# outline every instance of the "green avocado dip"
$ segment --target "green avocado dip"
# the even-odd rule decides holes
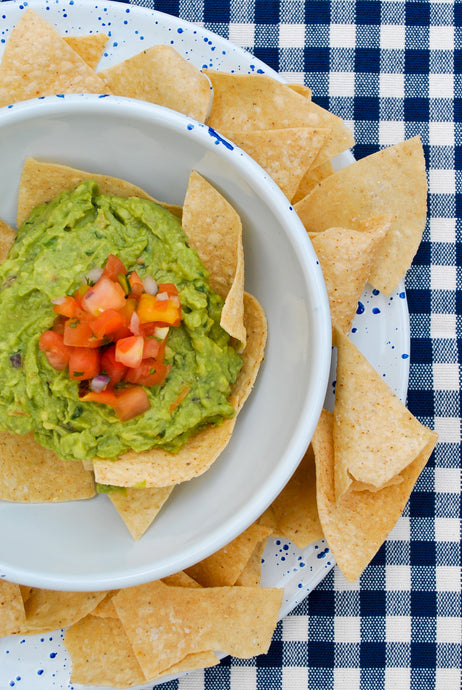
[[[231,344],[229,336],[219,325],[223,301],[209,286],[207,272],[195,250],[190,248],[179,219],[161,206],[148,200],[101,195],[94,180],[85,180],[74,189],[35,209],[18,230],[16,239],[7,259],[0,267],[0,365],[2,373],[2,387],[0,393],[0,427],[22,434],[32,431],[37,441],[64,459],[116,458],[129,449],[140,452],[157,446],[173,453],[182,447],[190,435],[209,423],[215,424],[235,414],[227,399],[242,364],[241,358]],[[178,289],[183,317],[180,326],[169,330],[164,362],[172,366],[164,385],[146,388],[151,405],[150,410],[122,423],[109,405],[79,400],[79,382],[70,378],[68,372],[54,369],[38,346],[41,333],[52,327],[55,317],[51,300],[73,293],[92,269],[103,266],[110,252],[117,255],[129,270],[135,269],[140,277],[149,275],[162,283],[173,282]],[[190,391],[178,406],[174,404],[186,385]]]

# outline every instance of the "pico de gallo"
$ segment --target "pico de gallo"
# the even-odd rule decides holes
[[[112,406],[120,421],[126,421],[150,409],[150,401],[144,388],[163,384],[171,367],[164,362],[165,345],[170,328],[181,324],[181,307],[177,287],[172,283],[158,283],[149,275],[142,280],[135,270],[128,272],[121,259],[110,253],[104,268],[93,269],[87,280],[74,293],[53,299],[53,310],[57,315],[52,328],[43,332],[38,343],[51,366],[58,370],[68,369],[70,378],[81,382],[79,399]]]

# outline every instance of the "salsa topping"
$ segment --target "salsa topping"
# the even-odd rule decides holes
[[[151,407],[144,387],[161,386],[165,381],[171,366],[164,363],[165,345],[170,328],[180,325],[182,318],[180,301],[177,288],[173,283],[157,283],[150,274],[142,280],[136,271],[129,272],[117,256],[110,254],[103,269],[94,269],[83,284],[73,294],[53,299],[53,311],[57,314],[53,327],[43,332],[39,340],[39,347],[44,353],[50,365],[57,370],[68,369],[70,378],[81,382],[79,396],[82,401],[96,402],[111,406],[120,420],[125,421],[141,414]]]

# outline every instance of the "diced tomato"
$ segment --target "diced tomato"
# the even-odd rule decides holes
[[[120,284],[113,281],[106,277],[101,277],[85,294],[82,299],[82,306],[84,310],[95,316],[108,309],[112,309],[119,310],[125,305],[125,294]]]
[[[142,280],[139,276],[136,271],[132,271],[129,277],[129,281],[131,288],[131,292],[132,296],[138,299],[144,291],[144,285]]]
[[[110,389],[99,392],[89,391],[79,399],[85,402],[89,401],[96,402],[103,404],[109,405],[113,407],[116,404],[117,398],[113,390]]]
[[[114,404],[114,409],[116,414],[121,421],[127,421],[147,411],[150,407],[150,402],[146,391],[140,386],[134,386],[122,390],[117,396],[116,402]]]
[[[119,339],[116,343],[115,354],[115,359],[126,366],[135,368],[141,363],[143,354],[144,342],[143,336],[130,336],[128,337]]]
[[[100,355],[98,350],[81,347],[72,347],[69,358],[69,374],[72,379],[79,380],[85,380],[90,379],[97,375],[100,371]]]
[[[158,286],[158,294],[165,292],[170,296],[173,296],[178,297],[179,295],[177,288],[173,283],[159,283]]]
[[[82,307],[82,300],[85,294],[90,290],[90,286],[88,284],[84,283],[76,290],[74,294],[74,298],[77,304],[81,309]]]
[[[113,309],[107,309],[99,315],[93,320],[89,322],[90,327],[94,335],[98,338],[103,338],[114,333],[126,324],[125,318],[121,312]]]
[[[109,254],[106,264],[103,271],[102,276],[109,278],[113,281],[118,281],[118,274],[126,275],[127,271],[123,263],[119,258],[112,254]]]
[[[155,296],[145,293],[142,294],[139,300],[137,310],[141,324],[152,322],[158,322],[170,325],[179,325],[181,321],[181,309],[178,298],[173,297],[171,298],[162,299],[161,295],[166,293],[159,293]]]
[[[96,338],[88,322],[77,319],[68,319],[64,325],[63,339],[65,345],[74,347],[97,348],[101,346],[105,341],[102,339]]]
[[[143,359],[149,358],[153,358],[159,361],[163,361],[165,350],[165,340],[158,340],[155,336],[150,336],[144,338]]]
[[[110,345],[104,352],[101,357],[101,372],[105,373],[110,377],[111,385],[113,386],[120,382],[124,377],[127,371],[127,366],[115,360],[115,345]]]
[[[125,378],[125,380],[131,383],[136,383],[140,385],[149,387],[160,384],[164,382],[170,370],[170,366],[166,365],[151,358],[143,359],[139,366],[135,368],[128,368]]]
[[[44,353],[49,363],[54,369],[61,370],[65,369],[69,362],[70,350],[64,343],[62,335],[52,330],[47,330],[40,336],[39,343],[39,347]]]
[[[79,306],[76,301],[74,297],[70,296],[66,296],[59,299],[59,302],[55,303],[54,302],[53,311],[58,314],[70,318],[76,317],[79,310]]]

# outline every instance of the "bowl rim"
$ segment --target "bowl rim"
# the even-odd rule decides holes
[[[130,98],[103,94],[63,94],[36,98],[0,108],[0,130],[11,123],[22,123],[39,116],[87,113],[97,111],[99,115],[113,111],[120,118],[122,111],[136,119],[153,123],[157,122],[176,131],[187,130],[187,135],[196,139],[207,149],[212,150],[227,161],[256,193],[262,195],[274,216],[281,221],[296,252],[305,285],[309,287],[312,301],[316,300],[317,309],[312,309],[313,327],[316,332],[316,345],[310,352],[319,381],[314,389],[305,391],[302,409],[298,411],[299,422],[285,451],[279,459],[277,467],[265,481],[249,506],[238,511],[232,518],[204,536],[200,543],[182,550],[180,557],[172,558],[162,567],[140,565],[134,569],[126,568],[123,573],[109,579],[105,576],[87,578],[36,574],[3,564],[0,557],[0,571],[7,579],[40,587],[59,589],[87,591],[94,589],[111,589],[130,586],[160,578],[189,566],[216,551],[240,534],[262,514],[290,479],[307,449],[322,410],[329,378],[331,359],[332,330],[327,293],[321,269],[307,232],[289,201],[278,186],[256,162],[232,142],[208,126],[180,113],[161,106]]]

